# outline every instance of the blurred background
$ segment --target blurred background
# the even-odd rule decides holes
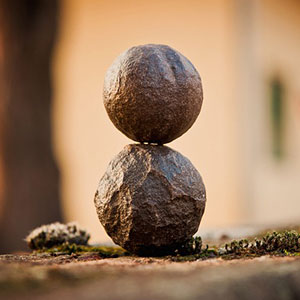
[[[202,77],[204,96],[202,111],[193,127],[184,135],[168,145],[189,158],[202,175],[207,189],[207,206],[198,234],[230,227],[281,226],[300,223],[300,0],[129,0],[125,1],[117,0],[0,0],[0,253],[25,249],[24,237],[34,227],[54,221],[77,221],[92,233],[91,242],[105,242],[109,240],[98,220],[93,202],[96,187],[110,160],[130,141],[113,126],[106,113],[102,101],[103,82],[106,70],[118,55],[131,46],[149,43],[169,44],[192,61]]]

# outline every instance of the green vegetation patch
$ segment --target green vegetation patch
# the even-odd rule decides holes
[[[168,259],[179,262],[201,260],[205,260],[213,258],[234,259],[259,257],[264,255],[283,256],[300,256],[300,235],[296,230],[280,231],[275,231],[268,233],[258,238],[234,240],[221,246],[210,246],[202,247],[202,242],[201,237],[194,237],[176,249],[173,255],[163,257],[164,259]],[[35,251],[39,253],[62,254],[76,254],[80,255],[89,252],[97,253],[102,258],[114,258],[131,255],[127,251],[119,247],[95,246],[70,244],[68,243],[63,243],[63,244],[49,248],[44,248]]]
[[[276,256],[297,255],[300,251],[300,234],[294,230],[289,231],[285,231],[281,232],[274,231],[266,234],[259,239],[256,238],[252,241],[248,241],[247,239],[235,240],[230,243],[226,244],[221,255],[228,259],[232,258],[243,257],[254,257],[266,255],[278,255]]]
[[[175,261],[187,261],[204,260],[212,258],[222,258],[227,260],[234,259],[259,257],[264,255],[283,256],[300,256],[300,234],[294,230],[288,230],[279,232],[275,231],[267,233],[259,238],[234,240],[219,247],[206,245],[206,249],[202,249],[197,253],[193,253],[185,256],[179,255],[170,258]]]
[[[45,248],[37,250],[36,251],[35,253],[39,253],[60,254],[69,254],[67,255],[75,254],[79,255],[90,252],[91,253],[96,253],[102,258],[113,258],[130,255],[127,251],[120,247],[106,246],[98,246],[80,245],[74,244],[64,243],[60,245],[59,245],[49,248]]]

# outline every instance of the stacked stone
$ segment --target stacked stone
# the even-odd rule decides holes
[[[206,198],[206,192],[201,176],[189,160],[178,152],[163,145],[177,138],[183,134],[192,126],[200,112],[203,99],[201,79],[197,71],[190,61],[178,52],[168,46],[150,44],[130,48],[118,57],[107,72],[104,85],[104,105],[109,116],[114,125],[128,137],[140,143],[127,145],[110,163],[105,174],[100,181],[94,200],[98,216],[107,233],[115,243],[133,253],[140,255],[160,255],[172,253],[176,249],[189,240],[198,229],[205,208]]]

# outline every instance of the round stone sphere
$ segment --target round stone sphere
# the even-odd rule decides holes
[[[197,71],[190,61],[180,53],[168,46],[164,45],[159,45],[149,44],[140,46],[133,47],[126,51],[117,58],[108,70],[105,77],[103,94],[104,98],[104,104],[109,117],[115,126],[129,138],[135,141],[162,144],[170,142],[183,134],[192,126],[200,112],[203,100],[202,85],[200,77]]]
[[[94,200],[98,216],[107,233],[115,243],[132,253],[140,255],[160,255],[171,254],[176,248],[189,240],[197,231],[205,208],[206,198],[206,192],[201,176],[189,160],[179,153],[166,146],[154,145],[131,144],[126,146],[110,163],[105,174],[100,181]]]

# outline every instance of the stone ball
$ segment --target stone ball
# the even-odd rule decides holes
[[[126,146],[110,163],[105,174],[100,181],[94,200],[98,216],[107,233],[115,243],[132,253],[140,255],[160,255],[171,254],[174,249],[191,238],[197,231],[205,208],[206,198],[206,192],[201,176],[189,160],[179,153],[166,146],[154,145],[132,144]]]
[[[180,53],[168,46],[148,44],[140,46],[133,47],[126,51],[117,58],[108,70],[105,77],[103,94],[104,98],[104,104],[109,117],[115,126],[128,137],[134,141],[154,143],[162,144],[170,142],[183,134],[192,126],[199,114],[201,109],[203,98],[202,85],[200,77],[197,71],[190,61]]]

